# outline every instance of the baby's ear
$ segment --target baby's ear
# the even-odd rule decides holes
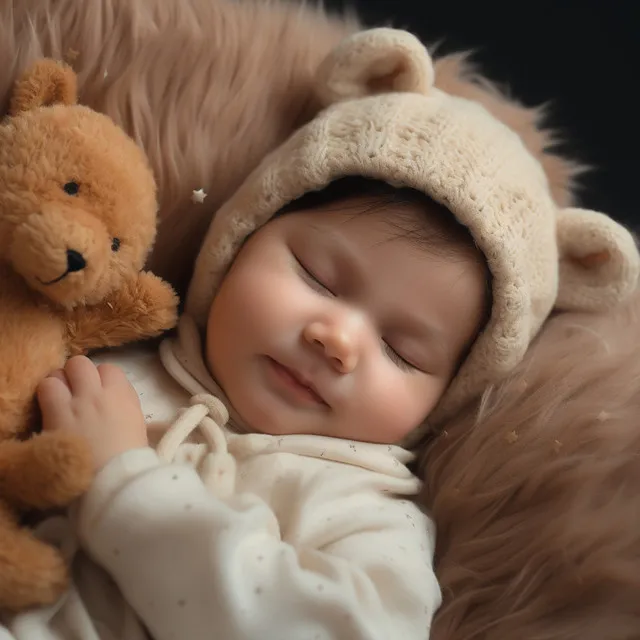
[[[325,105],[346,100],[387,92],[403,92],[428,94],[433,86],[434,72],[431,59],[424,45],[413,35],[405,31],[388,28],[379,28],[359,32],[347,38],[326,57],[318,71],[318,93]]]
[[[640,258],[634,238],[628,230],[604,214],[577,208],[570,208],[559,211],[557,223],[557,237],[560,256],[559,287],[556,305],[558,309],[573,310],[603,310],[624,300],[636,290],[640,269]]]
[[[16,115],[34,109],[55,104],[72,105],[77,102],[77,80],[76,75],[72,69],[64,63],[49,59],[43,59],[34,63],[15,84],[10,104],[10,115]]]

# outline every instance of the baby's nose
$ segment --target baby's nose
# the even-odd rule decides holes
[[[353,371],[357,366],[359,357],[357,336],[351,327],[341,324],[332,324],[320,322],[314,322],[309,324],[305,332],[305,339],[313,346],[321,350],[324,355],[338,372],[345,374]]]

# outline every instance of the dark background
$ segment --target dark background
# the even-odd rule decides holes
[[[353,6],[367,26],[391,26],[409,29],[428,44],[441,41],[440,52],[474,48],[481,71],[500,84],[509,87],[512,95],[528,106],[550,103],[548,123],[560,129],[565,141],[563,150],[594,169],[580,178],[579,200],[581,205],[603,211],[640,231],[640,0],[530,0],[526,2],[484,2],[480,0],[326,0],[327,8],[339,10]]]

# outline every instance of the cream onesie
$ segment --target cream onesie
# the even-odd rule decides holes
[[[58,542],[73,561],[73,587],[55,606],[28,612],[6,621],[1,640],[86,640],[253,639],[294,640],[423,639],[429,636],[429,626],[442,598],[432,567],[435,535],[433,523],[410,501],[420,484],[406,467],[413,455],[397,446],[367,444],[311,435],[276,436],[238,433],[224,424],[228,413],[218,398],[220,392],[203,365],[198,331],[188,317],[182,319],[178,339],[163,342],[160,357],[140,347],[100,356],[96,360],[115,362],[124,368],[139,393],[145,414],[155,432],[179,406],[190,404],[161,438],[158,447],[131,451],[107,464],[73,516],[43,522],[40,534]]]

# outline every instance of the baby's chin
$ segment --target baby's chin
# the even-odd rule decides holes
[[[223,394],[225,403],[229,411],[230,417],[230,426],[234,431],[245,434],[254,433],[269,435],[287,435],[278,431],[278,427],[282,427],[282,421],[274,421],[274,411],[269,409],[254,401],[247,402],[245,398],[239,398],[233,391],[227,392],[217,379],[213,378],[216,382]]]
[[[273,436],[305,435],[328,435],[326,425],[319,424],[307,415],[290,415],[297,412],[288,411],[284,408],[274,407],[272,403],[252,403],[251,406],[244,405],[241,411],[234,407],[234,412],[241,423],[239,427],[243,433],[258,433]]]

